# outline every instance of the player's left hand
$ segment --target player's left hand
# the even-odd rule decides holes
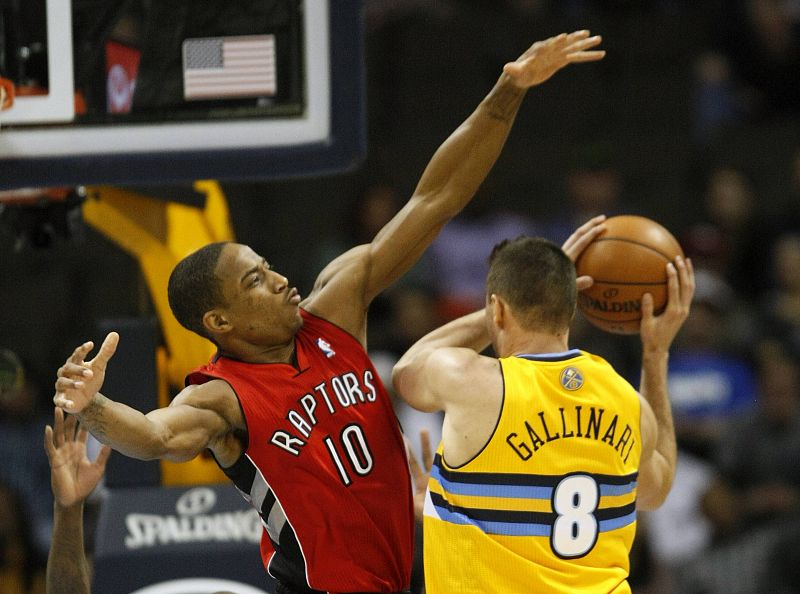
[[[644,350],[661,351],[668,350],[677,333],[688,316],[695,289],[695,278],[692,260],[678,256],[674,262],[667,263],[668,300],[664,310],[660,315],[655,315],[652,295],[647,293],[642,296],[642,318],[640,328],[640,336]]]
[[[65,420],[65,414],[61,408],[55,407],[53,427],[45,426],[44,443],[51,470],[51,486],[56,502],[64,508],[83,502],[95,488],[103,475],[111,450],[110,446],[104,445],[93,462],[88,459],[86,446],[89,432],[82,428],[77,428],[77,418],[70,414]]]
[[[517,87],[525,89],[538,85],[548,80],[559,70],[572,63],[592,62],[602,59],[605,55],[605,50],[592,50],[603,41],[600,35],[590,36],[589,30],[580,30],[568,34],[564,33],[535,43],[515,61],[505,64],[503,70]]]
[[[574,263],[582,252],[599,234],[605,230],[604,223],[606,219],[606,215],[599,215],[594,217],[576,229],[564,243],[561,248]],[[582,291],[592,286],[593,282],[592,277],[584,275],[577,278],[577,290]]]

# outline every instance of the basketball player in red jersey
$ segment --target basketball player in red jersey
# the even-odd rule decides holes
[[[141,459],[189,460],[207,448],[263,519],[262,556],[268,571],[278,582],[277,593],[344,592],[400,592],[409,587],[414,524],[411,489],[403,440],[388,395],[366,353],[366,313],[371,300],[412,266],[445,223],[467,204],[497,159],[527,89],[542,83],[568,64],[601,60],[600,37],[579,30],[535,43],[519,59],[505,66],[497,84],[475,110],[436,151],[410,200],[369,244],[359,246],[338,257],[323,270],[306,300],[267,261],[247,246],[234,243],[213,243],[188,256],[176,266],[169,283],[169,302],[179,323],[214,342],[219,349],[212,361],[188,375],[186,388],[167,407],[144,414],[100,394],[105,369],[118,344],[118,334],[109,333],[93,360],[85,360],[94,344],[81,344],[59,370],[54,401],[104,443],[129,456]]]

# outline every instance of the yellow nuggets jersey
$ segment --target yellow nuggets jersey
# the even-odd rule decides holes
[[[424,545],[427,594],[628,593],[629,554],[636,530],[636,488],[641,449],[639,397],[635,389],[602,358],[574,349],[564,353],[515,356],[500,360],[504,382],[504,398],[500,417],[489,443],[470,461],[458,468],[446,465],[440,444],[433,466],[424,511]]]

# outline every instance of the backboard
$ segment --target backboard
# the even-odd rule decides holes
[[[362,0],[220,0],[155,2],[147,0],[0,0],[0,76],[14,82],[14,105],[0,113],[0,189],[91,184],[159,184],[205,179],[264,179],[340,171],[353,167],[363,158],[366,147],[365,123]]]

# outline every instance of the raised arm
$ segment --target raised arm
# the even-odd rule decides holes
[[[637,503],[639,509],[650,510],[660,506],[669,493],[676,470],[677,448],[668,390],[668,377],[667,373],[669,349],[675,336],[688,315],[695,288],[694,272],[691,261],[677,258],[675,262],[667,264],[668,282],[668,305],[660,316],[653,316],[653,302],[650,295],[645,295],[642,301],[643,314],[640,332],[642,343],[642,370],[640,391],[643,398],[642,407],[642,435],[644,446],[639,472]]]
[[[568,34],[562,34],[534,44],[514,62],[506,64],[497,83],[476,109],[437,150],[425,170],[410,200],[378,234],[368,246],[360,246],[336,260],[321,273],[307,306],[314,312],[336,320],[350,330],[361,326],[364,311],[373,298],[397,279],[415,263],[446,222],[460,211],[474,195],[494,164],[504,144],[527,89],[544,82],[559,70],[571,63],[601,60],[605,52],[593,50],[602,40],[599,36],[591,37],[587,30]],[[354,304],[344,312],[342,302]]]
[[[144,460],[162,458],[178,462],[189,460],[211,445],[218,438],[230,432],[232,423],[224,404],[228,384],[216,382],[186,388],[173,400],[170,406],[144,414],[128,406],[105,397],[100,392],[108,362],[115,352],[120,336],[112,331],[105,339],[97,355],[89,362],[85,358],[94,346],[92,342],[85,343],[77,348],[58,372],[54,404],[79,418],[82,426],[86,428],[100,441],[128,456]],[[235,397],[230,397],[230,401],[235,403]]]
[[[90,594],[90,574],[84,546],[83,517],[84,502],[102,478],[110,452],[109,446],[104,446],[94,461],[90,461],[86,455],[87,431],[82,428],[76,431],[76,418],[70,415],[65,422],[63,410],[56,408],[54,414],[54,425],[45,427],[44,444],[51,470],[51,485],[54,497],[54,520],[50,551],[48,555],[46,574],[46,594],[68,593],[73,594]]]

